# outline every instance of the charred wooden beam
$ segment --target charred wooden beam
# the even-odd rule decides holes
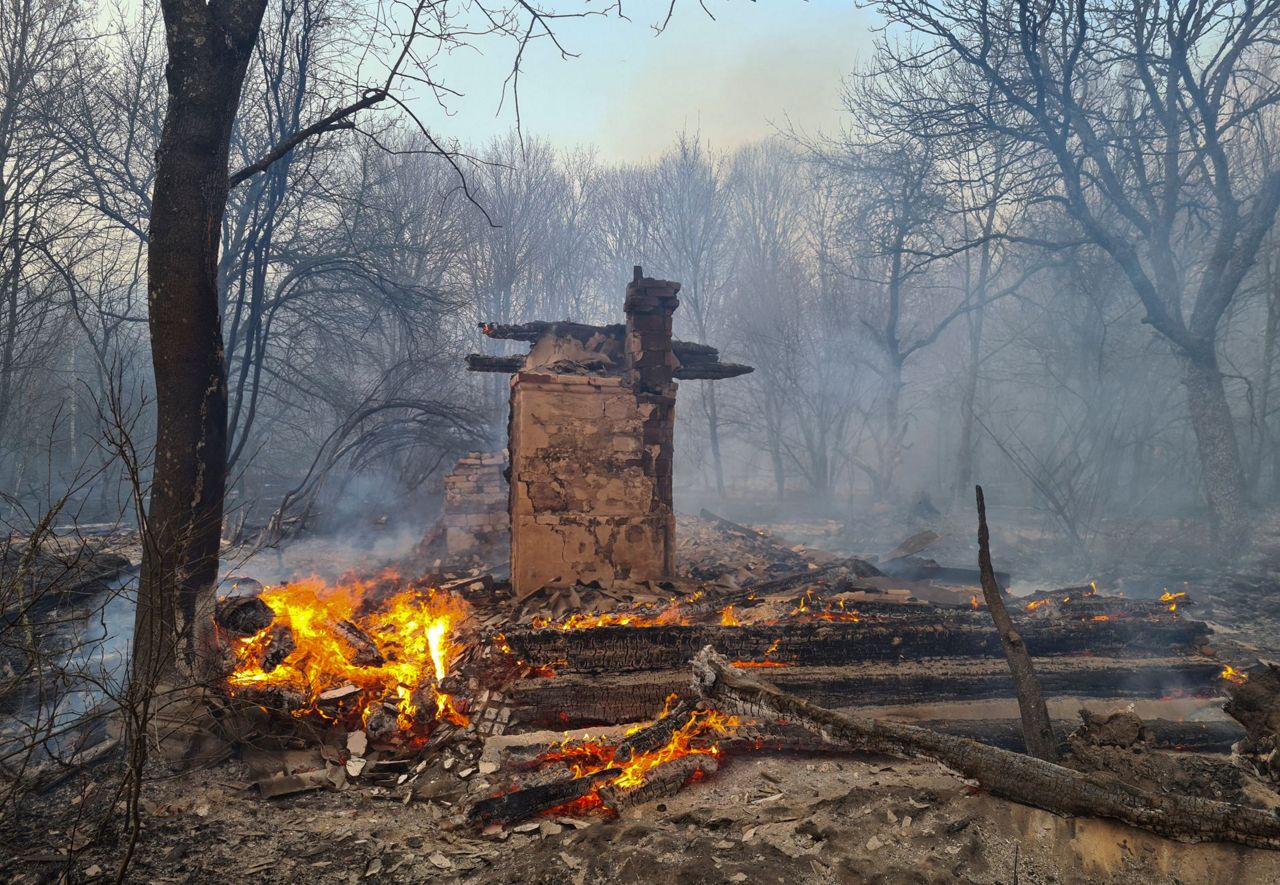
[[[673,377],[679,380],[719,380],[740,376],[755,371],[753,367],[731,363],[721,363],[713,359],[709,361],[698,360],[690,363],[683,363],[674,372]],[[522,355],[508,356],[497,356],[472,353],[465,357],[468,371],[485,373],[514,374],[524,368],[526,357]]]
[[[473,353],[464,357],[469,371],[506,374],[512,374],[519,371],[523,368],[526,359],[524,355],[508,356],[495,356]]]
[[[780,688],[819,705],[839,708],[907,705],[1013,697],[1012,678],[999,658],[971,660],[923,659],[919,661],[862,663],[838,667],[789,667],[768,669],[764,676]],[[512,728],[526,729],[586,728],[646,720],[673,693],[684,699],[693,697],[685,667],[658,671],[608,675],[564,673],[553,678],[525,678],[514,683],[506,694],[512,706]],[[1131,660],[1091,657],[1042,658],[1037,662],[1043,689],[1047,695],[1099,698],[1158,698],[1187,695],[1211,695],[1219,686],[1220,663],[1201,658],[1152,658]]]
[[[966,609],[883,605],[860,606],[858,622],[816,620],[741,627],[706,625],[638,627],[616,626],[563,630],[553,628],[507,632],[506,638],[518,658],[535,665],[554,665],[557,672],[618,673],[679,668],[706,645],[713,644],[736,661],[768,661],[799,666],[837,666],[863,661],[895,661],[905,659],[1003,656],[998,635],[991,628],[985,612]],[[1208,638],[1205,624],[1169,616],[1162,619],[1120,618],[1096,621],[1021,618],[1018,622],[1022,636],[1039,657],[1088,654],[1107,657],[1163,657],[1194,652]]]
[[[673,372],[673,377],[679,380],[720,380],[736,377],[750,373],[754,371],[754,367],[741,364],[716,362],[703,365],[697,364],[683,364]]]
[[[665,747],[684,724],[688,721],[688,717],[693,708],[692,704],[682,700],[666,714],[650,725],[624,738],[615,750],[614,759],[617,763],[627,763],[637,756]]]
[[[708,647],[694,660],[694,678],[700,694],[718,705],[744,715],[782,719],[804,726],[830,740],[860,750],[908,758],[928,758],[940,762],[998,796],[1055,813],[1111,818],[1181,841],[1224,841],[1266,848],[1280,848],[1280,815],[1264,810],[1190,796],[1154,793],[1109,777],[1078,772],[1056,764],[922,728],[863,717],[845,715],[807,703],[730,666],[729,662]]]
[[[888,575],[905,580],[914,581],[929,580],[945,584],[962,584],[978,586],[982,577],[977,569],[943,566],[933,562],[910,557],[904,557],[880,564],[882,569]],[[997,571],[995,575],[998,583],[1002,589],[1008,588],[1011,578],[1010,572]]]
[[[654,767],[645,773],[643,782],[626,787],[609,784],[599,790],[600,799],[606,808],[617,811],[673,795],[692,778],[710,776],[718,770],[718,764],[714,756],[704,753],[680,757]]]
[[[621,774],[621,769],[611,768],[591,775],[532,786],[499,796],[478,800],[467,813],[472,823],[513,823],[588,795],[601,781]]]

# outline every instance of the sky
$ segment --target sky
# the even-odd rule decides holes
[[[555,31],[566,49],[578,56],[564,60],[545,39],[527,51],[520,80],[520,107],[523,132],[547,138],[559,147],[594,146],[603,161],[641,162],[658,155],[681,129],[699,133],[713,148],[726,150],[792,126],[811,132],[839,127],[841,80],[870,53],[872,16],[849,0],[706,0],[716,20],[710,20],[694,0],[681,0],[666,32],[656,36],[652,27],[666,10],[666,0],[631,0],[623,5],[630,22],[613,16],[561,21]],[[510,41],[496,41],[462,50],[441,61],[439,72],[450,86],[466,93],[449,101],[449,115],[427,109],[424,117],[439,135],[475,144],[510,129],[516,120],[510,103],[499,107],[514,48]]]

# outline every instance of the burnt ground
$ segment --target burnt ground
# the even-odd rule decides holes
[[[1280,853],[1228,845],[1175,843],[1125,826],[1095,819],[1066,818],[992,798],[933,763],[849,756],[765,755],[732,758],[709,781],[692,785],[676,796],[629,810],[620,817],[543,818],[491,837],[451,820],[457,810],[437,801],[394,802],[383,789],[352,785],[341,791],[301,793],[270,800],[259,797],[245,765],[235,760],[184,774],[151,773],[143,790],[143,832],[127,880],[140,882],[563,883],[634,882],[726,883],[931,882],[1270,883],[1280,881]],[[111,807],[112,771],[104,764],[22,807],[0,832],[0,880],[25,883],[111,881],[124,851],[124,813]],[[1210,621],[1221,658],[1242,662],[1280,652],[1280,517],[1267,522],[1249,560],[1233,571],[1196,570],[1196,561],[1129,563],[1131,579],[1112,566],[1111,580],[1133,589],[1189,581],[1200,606],[1190,616]],[[1025,541],[1008,545],[996,565],[1027,575],[1050,559]],[[968,538],[960,525],[936,553],[941,562],[967,562]]]
[[[144,833],[128,880],[146,882],[529,883],[718,883],[941,882],[1272,883],[1280,880],[1280,853],[1215,844],[1183,845],[1107,821],[1065,818],[991,798],[932,763],[876,758],[771,755],[730,759],[713,779],[687,788],[677,796],[629,810],[619,819],[546,817],[496,838],[450,823],[451,809],[436,803],[387,801],[368,789],[308,793],[264,801],[247,785],[247,768],[234,760],[208,770],[148,781],[143,797]],[[6,843],[23,845],[0,868],[0,876],[15,883],[56,882],[69,865],[60,855],[71,839],[76,810],[95,801],[82,783],[64,787],[25,815]],[[102,881],[112,875],[122,849],[118,842],[122,821],[115,818],[71,860],[69,881]]]

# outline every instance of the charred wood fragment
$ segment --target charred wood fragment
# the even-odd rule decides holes
[[[273,629],[261,659],[260,666],[263,671],[269,673],[278,667],[296,648],[296,643],[292,631],[288,625],[280,624]]]
[[[611,784],[599,789],[599,797],[607,809],[617,811],[673,795],[693,778],[710,776],[718,770],[718,764],[714,756],[707,754],[693,754],[675,759],[657,766],[645,772],[643,781],[633,786],[623,787]]]
[[[702,696],[724,708],[749,716],[780,718],[809,728],[829,741],[861,750],[909,758],[930,758],[973,780],[995,795],[1054,813],[1108,817],[1180,841],[1225,841],[1266,848],[1280,848],[1280,814],[1197,797],[1154,793],[1105,775],[1081,773],[1050,762],[914,726],[832,712],[785,693],[735,668],[708,646],[693,662],[695,685]]]
[[[683,725],[687,723],[689,714],[693,708],[692,704],[682,700],[663,717],[652,724],[625,738],[617,747],[614,754],[614,761],[618,763],[627,763],[637,756],[659,749],[667,745]]]
[[[536,814],[565,804],[588,795],[600,781],[622,774],[620,769],[612,768],[591,775],[532,786],[499,796],[480,800],[473,805],[469,813],[469,819],[474,823],[514,823]]]
[[[349,660],[357,666],[370,667],[380,666],[386,663],[386,659],[372,639],[360,628],[349,620],[343,619],[332,623],[332,629],[352,651]]]
[[[241,637],[252,636],[269,626],[275,618],[275,613],[261,598],[254,596],[231,596],[219,600],[216,606],[214,618],[216,624],[225,631]]]

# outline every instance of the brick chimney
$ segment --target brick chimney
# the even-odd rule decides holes
[[[630,384],[637,393],[668,395],[672,392],[672,384],[676,363],[672,347],[672,316],[679,304],[678,295],[680,283],[644,277],[640,265],[633,268],[633,279],[627,286],[624,304],[626,317],[625,354]]]

